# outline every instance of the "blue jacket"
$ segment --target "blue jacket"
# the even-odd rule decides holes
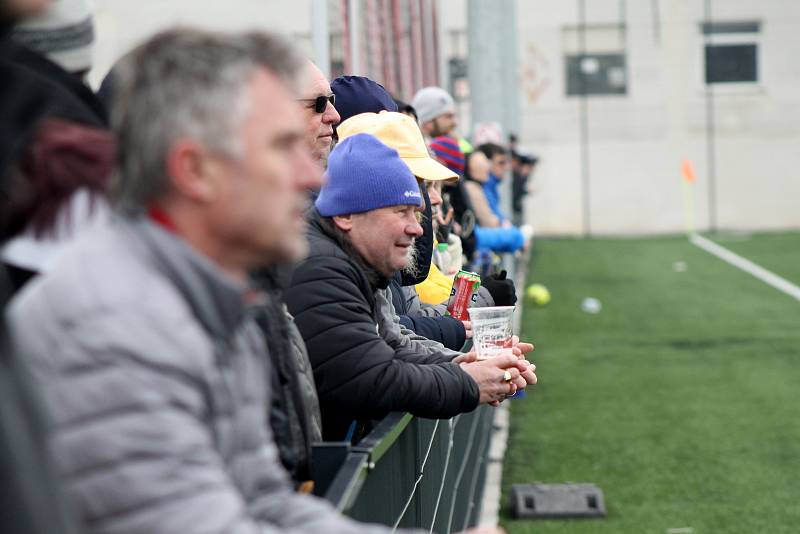
[[[509,227],[487,228],[475,226],[474,231],[476,238],[476,246],[478,250],[488,249],[498,253],[514,252],[523,248],[525,241],[523,234],[518,228],[513,226]]]
[[[490,208],[500,221],[502,223],[507,219],[503,213],[500,206],[500,198],[498,188],[501,180],[491,172],[487,181],[483,185],[483,189]]]

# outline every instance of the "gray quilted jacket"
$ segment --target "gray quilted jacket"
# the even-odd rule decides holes
[[[264,419],[269,396],[269,366],[262,337],[242,302],[242,289],[183,241],[145,219],[122,220],[88,235],[67,253],[53,272],[31,284],[12,304],[10,318],[17,343],[32,362],[56,424],[54,445],[57,462],[70,496],[89,533],[117,534],[266,533],[273,532],[334,533],[389,532],[385,527],[359,524],[343,517],[321,500],[293,492]]]
[[[418,354],[431,356],[431,362],[442,361],[449,361],[463,353],[449,349],[437,341],[430,340],[404,327],[400,322],[393,304],[390,289],[376,289],[375,296],[375,308],[374,313],[379,334],[390,345],[396,349],[405,349],[414,351]]]
[[[447,308],[446,304],[432,304],[422,303],[416,290],[413,286],[403,286],[402,291],[405,298],[407,309],[407,314],[410,316],[441,317],[447,315]],[[478,290],[475,305],[477,307],[493,307],[495,303],[490,293],[485,287],[481,286]]]

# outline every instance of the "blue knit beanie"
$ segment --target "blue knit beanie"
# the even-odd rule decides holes
[[[368,78],[359,76],[341,76],[331,82],[331,90],[336,96],[336,109],[340,116],[342,122],[352,116],[367,112],[377,113],[381,111],[398,111],[397,105],[391,96],[382,85]]]
[[[347,138],[336,146],[329,156],[325,182],[315,203],[316,207],[321,215],[327,217],[365,212],[389,206],[406,205],[421,206],[422,200],[419,186],[415,177],[407,166],[400,158],[397,151],[383,144],[376,137],[362,132]]]

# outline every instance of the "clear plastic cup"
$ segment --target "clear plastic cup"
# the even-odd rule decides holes
[[[473,334],[473,343],[478,360],[482,360],[512,353],[513,317],[515,306],[503,306],[499,307],[468,308]]]

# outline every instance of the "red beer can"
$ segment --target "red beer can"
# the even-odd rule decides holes
[[[462,270],[458,272],[454,278],[453,284],[447,306],[448,314],[462,321],[469,320],[468,308],[477,301],[477,292],[480,286],[480,276],[476,273]]]

